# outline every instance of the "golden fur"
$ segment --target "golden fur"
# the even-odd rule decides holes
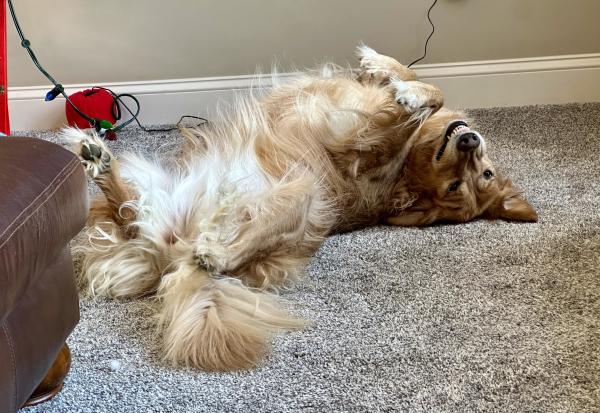
[[[295,278],[328,234],[380,223],[396,225],[425,225],[440,221],[464,222],[479,217],[532,221],[538,217],[508,179],[501,176],[489,160],[483,140],[477,148],[463,152],[451,138],[442,156],[437,160],[449,123],[465,115],[442,108],[443,96],[437,88],[417,81],[415,73],[394,60],[364,46],[359,49],[360,71],[340,73],[328,67],[318,74],[308,74],[288,84],[277,86],[260,99],[240,99],[233,114],[205,127],[183,131],[186,140],[180,157],[174,160],[156,160],[127,155],[117,161],[98,137],[71,129],[64,132],[88,172],[103,191],[90,210],[89,241],[84,261],[84,276],[91,294],[115,297],[133,297],[154,293],[160,304],[159,324],[163,335],[165,358],[172,362],[213,370],[243,369],[255,365],[266,353],[269,333],[303,326],[279,308],[272,290]]]

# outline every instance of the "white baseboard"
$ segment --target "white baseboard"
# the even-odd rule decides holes
[[[539,57],[535,58],[420,65],[414,67],[422,80],[439,86],[444,93],[447,107],[458,108],[473,108],[600,101],[600,53],[591,54]],[[271,84],[271,76],[263,76],[258,81],[255,75],[241,76],[112,83],[96,85],[110,88],[119,93],[127,92],[135,95],[141,103],[140,121],[144,124],[170,124],[176,122],[183,114],[209,117],[220,101],[231,101],[234,91],[247,90],[258,82],[267,86]],[[8,88],[8,94],[12,131],[50,129],[58,128],[65,124],[64,109],[64,99],[60,98],[46,103],[43,98],[50,87],[46,86]],[[69,94],[89,87],[89,85],[68,85],[64,87]],[[281,80],[295,76],[294,72],[276,75]]]

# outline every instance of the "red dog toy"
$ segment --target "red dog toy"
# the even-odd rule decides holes
[[[77,92],[69,96],[74,105],[84,113],[94,119],[106,120],[113,124],[117,121],[116,114],[118,111],[114,97],[106,90],[99,88],[93,88]],[[70,126],[74,126],[81,129],[92,128],[90,122],[78,114],[67,101],[65,107],[67,121]],[[116,134],[110,130],[105,135],[106,139],[112,140],[116,139]]]

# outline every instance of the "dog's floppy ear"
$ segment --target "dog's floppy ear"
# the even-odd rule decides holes
[[[433,207],[433,203],[428,199],[408,190],[402,181],[396,184],[394,193],[392,197],[385,222],[390,225],[401,226],[421,226],[430,224],[436,220],[436,212]]]
[[[495,201],[488,209],[485,214],[485,217],[491,219],[501,219],[509,221],[538,222],[538,214],[534,208],[522,195],[509,179],[506,179],[501,190],[499,195]]]
[[[426,207],[422,204],[406,209],[386,218],[386,223],[391,225],[400,226],[423,226],[431,224],[438,218],[438,210],[432,207]],[[429,203],[423,203],[426,205]]]

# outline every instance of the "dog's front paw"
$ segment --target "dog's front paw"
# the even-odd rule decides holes
[[[358,48],[356,53],[359,59],[360,68],[362,69],[363,73],[376,77],[388,77],[391,75],[390,66],[390,60],[392,59],[387,56],[381,55],[371,48],[365,45],[358,46]]]
[[[357,48],[356,56],[358,57],[361,70],[359,77],[361,79],[370,79],[379,81],[386,84],[390,79],[394,77],[406,80],[417,80],[416,73],[393,58],[385,55],[380,54],[373,49],[365,45],[362,45]]]
[[[413,113],[419,109],[423,104],[423,99],[418,95],[417,91],[414,87],[413,82],[408,82],[396,79],[392,79],[392,84],[395,90],[395,99],[398,104],[404,107],[405,111],[409,113]]]
[[[61,135],[63,140],[68,143],[72,151],[79,157],[86,172],[91,178],[95,178],[102,174],[108,172],[111,166],[112,154],[98,135],[94,131],[90,134],[74,128],[67,128],[62,131]]]
[[[398,104],[402,106],[407,113],[411,114],[415,114],[419,112],[424,112],[431,114],[440,109],[443,104],[443,98],[441,92],[434,86],[416,81],[404,81],[396,78],[392,78],[391,83],[395,91],[395,99]]]

